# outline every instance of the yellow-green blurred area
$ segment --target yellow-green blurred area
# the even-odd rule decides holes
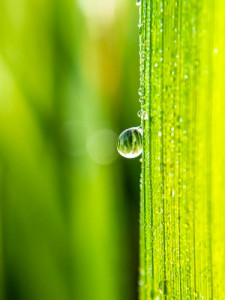
[[[138,85],[138,11],[134,1],[124,0],[16,0],[0,0],[0,299],[15,300],[133,300],[137,298],[139,181],[140,166],[138,159],[131,161],[120,158],[116,152],[116,137],[124,128],[140,125],[136,114],[139,106],[137,95]]]

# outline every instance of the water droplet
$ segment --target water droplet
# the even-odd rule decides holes
[[[142,285],[143,287],[145,283],[143,282],[145,281],[139,281],[138,284],[141,288]]]
[[[141,4],[141,0],[137,0],[136,3],[137,6],[140,6]]]
[[[167,296],[170,294],[170,285],[168,280],[162,280],[159,284],[159,290],[160,294]]]
[[[140,110],[140,112],[139,110],[137,114],[138,116],[139,117],[144,120],[148,120],[148,113],[144,110]]]
[[[197,67],[199,66],[200,62],[198,59],[195,59],[194,62],[194,66]]]
[[[144,92],[144,91],[143,87],[140,87],[138,91],[139,96],[143,96]]]
[[[143,26],[140,22],[138,25],[139,33],[141,35],[143,30]]]
[[[194,293],[194,299],[199,299],[199,294],[196,290]]]
[[[128,158],[134,158],[138,156],[142,153],[142,129],[139,127],[133,127],[123,131],[120,135],[118,139],[117,145],[117,149],[118,151],[123,157]]]
[[[139,99],[139,102],[142,103],[144,102],[144,97],[142,95]]]
[[[151,290],[150,293],[150,298],[154,300],[159,300],[160,299],[158,294],[155,290]]]
[[[190,227],[190,225],[187,221],[184,225],[184,226],[186,229]]]

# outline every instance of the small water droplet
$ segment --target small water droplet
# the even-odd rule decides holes
[[[137,114],[138,116],[139,117],[144,120],[148,120],[148,113],[144,110],[140,110],[140,112],[139,110]]]
[[[187,221],[184,225],[184,226],[186,229],[190,227],[190,225]]]
[[[141,35],[143,30],[143,26],[140,22],[138,25],[139,33]]]
[[[197,67],[198,67],[200,63],[199,59],[195,59],[194,62],[194,66]]]
[[[137,0],[136,3],[137,6],[140,6],[141,4],[141,0]]]
[[[143,282],[145,281],[139,281],[138,284],[141,288],[142,285],[143,287],[145,283]]]
[[[118,151],[123,157],[128,158],[134,158],[138,156],[142,153],[142,129],[139,127],[133,127],[123,131],[120,135],[118,139],[117,145],[117,149]]]
[[[144,92],[142,87],[140,87],[138,91],[139,96],[143,96]]]
[[[158,294],[155,290],[151,290],[150,293],[150,298],[154,300],[159,300],[160,299]]]
[[[194,299],[199,299],[199,294],[196,290],[194,293]]]
[[[142,95],[139,99],[139,102],[142,103],[144,102],[144,97]]]
[[[162,280],[159,284],[159,290],[160,294],[167,296],[170,294],[170,285],[168,280]]]

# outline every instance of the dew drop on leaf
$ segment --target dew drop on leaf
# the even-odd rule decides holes
[[[140,36],[141,35],[143,30],[143,26],[142,23],[139,23],[138,26]]]
[[[139,156],[142,152],[142,129],[139,127],[133,127],[123,131],[120,135],[118,139],[117,145],[117,149],[120,154],[121,155],[126,158],[134,158]]]
[[[137,0],[136,3],[137,6],[140,6],[141,4],[141,0]]]
[[[151,290],[150,293],[150,299],[155,300],[159,300],[160,299],[158,294],[155,290]]]
[[[138,91],[139,96],[143,96],[144,93],[143,88],[144,87],[140,87]]]
[[[144,97],[142,95],[139,99],[139,102],[142,103],[144,102]]]
[[[199,299],[199,294],[196,290],[194,293],[194,299]]]
[[[170,294],[170,285],[168,280],[162,280],[159,284],[159,290],[160,294],[167,296]]]
[[[144,120],[147,120],[148,118],[148,113],[144,110],[140,110],[140,112],[139,110],[137,114],[138,116],[139,117]]]

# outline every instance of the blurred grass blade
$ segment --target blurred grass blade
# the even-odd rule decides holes
[[[129,79],[125,78],[122,86],[122,61],[131,67],[130,75],[137,66],[130,63],[137,48],[131,51],[122,40],[128,30],[121,30],[121,23],[115,19],[117,14],[111,13],[110,4],[106,1],[99,17],[82,14],[78,1],[70,0],[42,1],[36,0],[1,0],[0,5],[0,300],[74,300],[134,300],[135,280],[132,270],[138,269],[131,264],[136,253],[127,255],[130,240],[137,238],[131,229],[137,225],[128,226],[130,210],[130,201],[125,202],[127,193],[123,188],[122,166],[114,160],[116,151],[109,143],[110,137],[112,142],[118,124],[120,99],[118,95],[123,87],[124,98],[131,99],[127,95],[134,82],[138,83],[138,74],[130,77],[130,83],[126,84]],[[137,16],[136,6],[132,13],[120,10],[119,18],[125,22],[127,18],[121,16],[126,13],[130,18],[130,23],[135,24],[132,16]],[[137,47],[134,33],[129,42]],[[86,1],[84,5],[90,8],[92,2]],[[116,10],[116,1],[109,1],[114,5]],[[108,156],[104,154],[104,149],[108,150]],[[109,16],[104,15],[107,7]]]

